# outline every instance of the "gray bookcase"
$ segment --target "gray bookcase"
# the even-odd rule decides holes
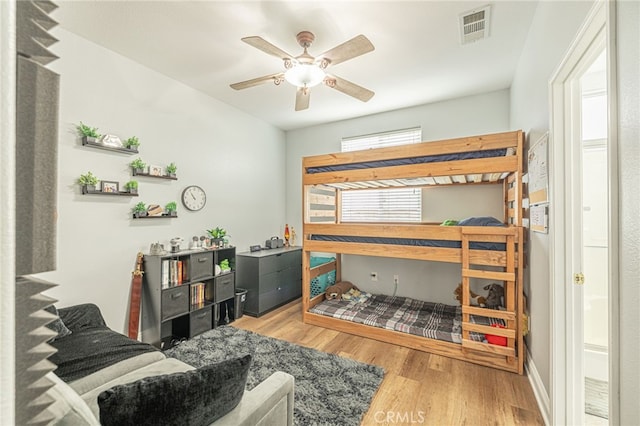
[[[215,327],[222,322],[230,322],[232,317],[226,309],[229,304],[233,305],[233,300],[235,293],[235,247],[212,250],[183,250],[177,253],[168,253],[164,255],[145,255],[143,280],[141,320],[142,341],[167,350],[173,342],[185,338],[189,338]],[[228,259],[231,267],[231,271],[215,275],[216,266],[224,259]]]

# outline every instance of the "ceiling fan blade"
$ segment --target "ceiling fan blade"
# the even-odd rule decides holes
[[[334,75],[327,75],[324,81],[325,85],[362,101],[366,102],[372,98],[375,93],[365,88],[342,78],[338,77]]]
[[[250,45],[266,53],[277,57],[283,59],[291,59],[294,57],[269,42],[258,36],[250,36],[240,39]]]
[[[297,90],[295,107],[295,111],[301,111],[299,110],[309,109],[310,92],[310,88],[300,87]]]
[[[327,51],[319,56],[319,58],[327,58],[330,62],[332,66],[364,54],[374,50],[375,48],[371,42],[363,35],[359,35]]]
[[[268,75],[245,81],[236,83],[230,85],[230,87],[236,90],[246,89],[251,87],[270,82],[274,82],[277,86],[283,81],[284,77],[284,72],[277,73]]]

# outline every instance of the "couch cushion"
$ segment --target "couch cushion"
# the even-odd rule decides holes
[[[71,382],[126,359],[145,353],[159,351],[154,346],[131,339],[106,327],[92,327],[94,328],[72,329],[73,333],[63,338],[57,339],[50,344],[58,351],[48,359],[57,365],[56,374],[67,383]]]
[[[54,305],[50,305],[44,309],[46,311],[56,316],[56,318],[45,326],[58,334],[50,339],[49,338],[48,344],[59,338],[62,338],[72,333],[72,331],[68,328],[60,317],[57,309]]]
[[[59,309],[59,315],[69,329],[75,332],[86,328],[103,327],[107,326],[97,305],[90,303],[86,303]]]
[[[108,383],[113,383],[109,387],[116,385],[112,382],[121,378],[132,372],[149,366],[166,359],[165,355],[161,351],[147,353],[130,358],[101,369],[91,374],[71,382],[69,384],[76,392],[82,396],[86,393]],[[176,369],[168,372],[187,371],[182,369]],[[163,374],[160,369],[158,374]],[[118,384],[127,382],[118,382]]]
[[[84,400],[68,385],[64,382],[51,371],[45,377],[51,381],[55,386],[47,390],[46,395],[52,398],[53,403],[47,407],[48,413],[52,415],[53,419],[50,424],[58,426],[69,425],[82,425],[99,426],[99,422]]]
[[[100,409],[100,421],[103,426],[118,425],[207,425],[228,413],[239,403],[243,395],[251,359],[250,354],[239,358],[228,360],[182,373],[176,373],[145,378],[129,384],[116,386],[101,393],[97,398]]]

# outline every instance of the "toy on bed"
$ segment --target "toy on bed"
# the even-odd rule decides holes
[[[484,308],[486,303],[486,298],[477,294],[470,290],[470,301],[471,305],[479,306]],[[454,291],[455,299],[462,303],[462,283],[460,283]]]
[[[354,287],[347,292],[342,294],[342,300],[358,303],[365,303],[368,299],[372,297],[372,294],[365,291],[360,291]]]
[[[492,335],[490,334],[486,334],[485,339],[488,343],[501,346],[507,346],[507,338],[503,336]],[[505,326],[501,324],[497,324],[493,323],[495,324],[491,324],[491,327],[504,329],[506,327]]]
[[[503,306],[502,302],[502,298],[504,295],[504,289],[501,285],[494,283],[484,286],[484,290],[489,290],[486,298],[485,307],[491,309],[499,309]]]
[[[335,299],[342,300],[343,295],[353,289],[358,290],[358,289],[355,285],[348,281],[340,281],[328,287],[325,291],[325,296],[327,300]]]

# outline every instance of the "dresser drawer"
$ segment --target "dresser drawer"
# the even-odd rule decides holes
[[[167,290],[163,290],[161,298],[162,299],[161,320],[163,320],[187,313],[189,312],[189,287],[187,286]]]
[[[212,327],[212,307],[208,305],[207,307],[194,311],[190,313],[190,338],[195,336],[211,329]]]
[[[260,295],[258,311],[261,313],[279,305],[281,305],[299,296],[295,283],[288,283],[280,286],[269,292]]]
[[[277,271],[280,271],[296,265],[301,266],[301,250],[296,250],[294,251],[280,253],[265,257],[259,259],[259,270],[261,274],[266,274]]]
[[[275,289],[271,291],[260,295],[258,305],[258,312],[262,313],[284,302],[288,298],[286,297],[287,293],[286,288],[281,287]]]
[[[281,274],[278,270],[273,272],[262,275],[260,275],[259,279],[259,283],[258,294],[264,294],[270,292],[276,289],[281,283]]]
[[[277,288],[293,283],[297,283],[301,282],[302,274],[301,267],[289,268],[259,276],[259,294],[267,293]]]
[[[302,277],[302,268],[300,264],[293,266],[286,269],[281,272],[282,276],[282,280],[286,282],[290,282],[301,281]]]
[[[190,257],[190,274],[189,281],[195,281],[204,278],[212,277],[214,275],[213,256],[213,252],[205,252],[203,253],[192,254]]]
[[[217,303],[234,297],[235,293],[234,277],[234,273],[233,272],[222,275],[216,277],[214,283],[214,302]]]

